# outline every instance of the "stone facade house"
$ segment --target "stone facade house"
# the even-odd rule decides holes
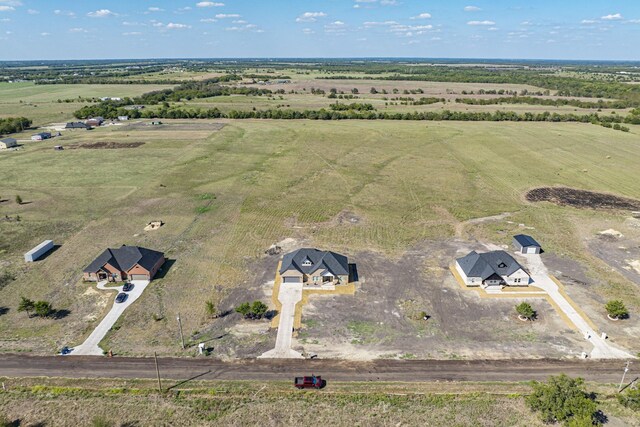
[[[349,283],[349,265],[347,257],[330,251],[323,251],[311,248],[303,248],[284,255],[279,273],[281,275],[283,284],[290,283],[301,283],[304,285],[315,286],[345,284]]]
[[[83,279],[87,281],[103,281],[118,282],[128,280],[151,280],[166,260],[163,253],[153,250],[135,246],[123,246],[116,249],[108,248],[93,261],[83,272]]]

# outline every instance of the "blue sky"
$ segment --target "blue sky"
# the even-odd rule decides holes
[[[179,0],[0,0],[0,60],[42,59],[229,57],[431,57],[640,60],[640,0],[464,0],[431,1],[403,0],[217,0],[213,1]]]

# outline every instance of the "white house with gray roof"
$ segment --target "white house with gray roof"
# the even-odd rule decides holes
[[[473,251],[464,257],[456,259],[456,268],[467,286],[480,286],[486,289],[489,288],[493,289],[505,286],[528,286],[530,282],[530,276],[526,270],[510,255],[506,252],[501,250],[482,253]]]
[[[311,248],[303,248],[287,254],[283,258],[279,273],[282,278],[283,284],[292,283],[300,283],[311,286],[329,286],[339,284],[347,284],[349,281],[349,264],[346,256],[329,251],[323,251]]]

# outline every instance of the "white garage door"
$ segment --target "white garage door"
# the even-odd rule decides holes
[[[302,281],[301,278],[302,277],[284,277],[283,279],[284,283],[299,283]]]
[[[136,274],[134,274],[130,276],[131,280],[147,280],[150,278],[146,275]]]
[[[537,248],[533,247],[529,247],[528,249],[527,247],[527,253],[530,254],[535,254],[537,252]]]

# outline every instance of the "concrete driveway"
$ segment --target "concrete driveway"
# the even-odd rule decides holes
[[[557,305],[584,336],[594,347],[589,357],[596,359],[633,358],[631,354],[615,347],[606,340],[601,338],[600,334],[592,328],[581,314],[577,312],[568,300],[561,293],[558,286],[550,277],[547,269],[542,260],[540,255],[532,254],[522,255],[528,260],[529,271],[534,282],[533,285],[545,290]]]
[[[135,280],[131,282],[135,287],[128,293],[128,298],[122,303],[114,303],[111,309],[87,339],[80,345],[74,348],[69,355],[103,355],[103,351],[98,344],[106,335],[124,311],[129,306],[139,298],[150,282],[146,281]],[[106,282],[100,282],[97,286],[100,290],[110,291],[115,299],[118,293],[122,292],[122,286],[105,288]],[[112,291],[117,290],[117,292]]]
[[[294,321],[295,309],[296,304],[302,300],[302,283],[282,283],[279,289],[278,298],[282,305],[280,314],[276,343],[275,348],[262,354],[259,358],[303,358],[303,355],[291,349],[292,337]]]

